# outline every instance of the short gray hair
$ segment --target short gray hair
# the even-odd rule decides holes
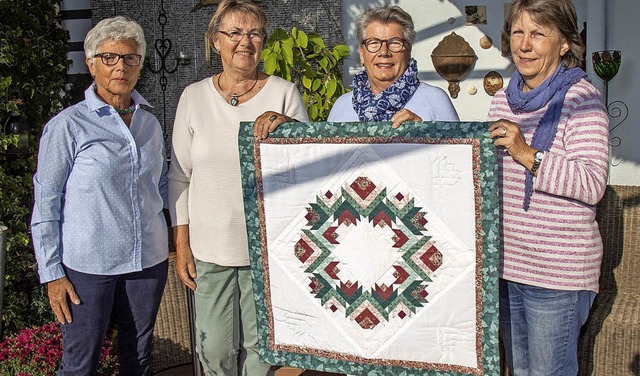
[[[105,42],[111,40],[134,40],[137,45],[137,50],[138,54],[142,55],[142,61],[143,63],[146,50],[146,43],[143,30],[139,24],[123,16],[117,16],[112,18],[108,18],[101,21],[87,33],[84,43],[84,50],[86,58],[93,58],[96,53],[98,53],[98,48]]]
[[[358,17],[356,23],[356,30],[358,42],[360,45],[364,40],[365,32],[367,27],[373,22],[388,23],[397,23],[403,28],[403,37],[411,47],[415,40],[416,34],[412,18],[408,13],[398,6],[386,6],[368,10]]]

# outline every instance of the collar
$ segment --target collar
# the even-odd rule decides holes
[[[111,107],[111,106],[98,97],[95,91],[96,87],[95,83],[88,87],[85,91],[85,100],[87,104],[89,111],[93,112],[101,109],[105,107]],[[131,92],[131,97],[135,104],[136,110],[141,106],[139,105],[144,105],[153,108],[135,89]]]

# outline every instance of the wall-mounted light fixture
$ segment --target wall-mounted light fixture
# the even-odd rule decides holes
[[[3,129],[3,133],[8,136],[18,136],[18,141],[17,145],[9,145],[7,149],[3,154],[10,155],[20,155],[30,153],[30,147],[29,143],[31,127],[24,117],[16,113],[12,112],[4,123]]]

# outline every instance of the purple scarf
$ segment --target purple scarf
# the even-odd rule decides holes
[[[373,94],[370,88],[370,83],[366,71],[360,72],[353,77],[353,95],[352,104],[361,122],[382,121],[390,121],[393,115],[404,107],[420,85],[420,81],[418,77],[417,66],[416,60],[412,58],[409,63],[407,68],[403,74],[388,88],[377,94]]]
[[[523,113],[536,111],[549,103],[547,110],[536,127],[531,144],[533,148],[543,151],[549,151],[556,134],[565,96],[569,88],[586,76],[585,72],[579,68],[566,69],[561,63],[553,74],[537,87],[529,92],[523,92],[524,80],[517,70],[513,73],[506,91],[506,98],[513,113]],[[524,211],[528,211],[533,188],[533,175],[526,169],[525,174],[525,194],[523,204]]]

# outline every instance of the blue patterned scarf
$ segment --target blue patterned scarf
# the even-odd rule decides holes
[[[420,81],[417,74],[417,62],[412,57],[407,68],[400,78],[393,83],[389,88],[377,94],[373,94],[371,90],[367,72],[363,71],[355,75],[353,79],[353,107],[357,113],[361,122],[380,121],[390,121],[393,115],[404,107],[420,85]]]
[[[513,113],[523,113],[536,111],[549,103],[547,110],[536,127],[531,144],[533,148],[543,151],[549,151],[556,134],[565,96],[569,88],[586,76],[585,72],[579,68],[566,69],[561,63],[553,74],[537,87],[529,92],[523,92],[524,81],[517,69],[513,74],[506,90],[506,98]],[[524,210],[528,211],[533,188],[533,175],[526,169],[525,174],[525,195],[523,203]]]

